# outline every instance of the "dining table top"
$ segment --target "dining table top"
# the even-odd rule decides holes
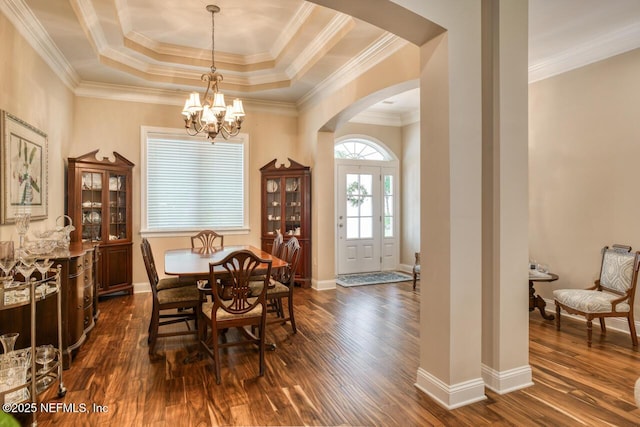
[[[272,269],[288,266],[287,262],[274,256],[269,253],[251,245],[231,245],[229,246],[219,247],[212,251],[205,251],[201,248],[194,248],[172,249],[165,251],[164,258],[165,274],[169,275],[186,276],[200,276],[204,277],[209,275],[209,267],[210,263],[219,262],[232,252],[240,250],[249,250],[260,258],[272,261]]]

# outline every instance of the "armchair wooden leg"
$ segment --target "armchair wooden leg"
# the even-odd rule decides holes
[[[417,289],[416,288],[417,279],[417,275],[415,272],[413,275],[413,290]]]
[[[628,319],[628,323],[632,341],[633,346],[636,347],[638,346],[638,340],[635,327],[635,323],[633,317],[629,315]]]
[[[591,347],[592,343],[592,328],[593,330],[592,321],[589,317],[587,320],[587,333],[588,347]]]
[[[605,319],[602,317],[599,318],[601,328],[601,332],[602,334],[606,334],[606,328]]]
[[[559,332],[560,328],[561,317],[560,315],[561,309],[558,303],[556,302],[555,306],[556,310],[556,328]]]

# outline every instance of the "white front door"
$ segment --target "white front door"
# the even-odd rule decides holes
[[[338,274],[346,274],[363,272],[380,271],[382,267],[381,244],[382,228],[381,167],[344,165],[339,163],[337,178],[337,231],[338,245],[337,258]]]

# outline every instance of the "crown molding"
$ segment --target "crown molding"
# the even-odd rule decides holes
[[[313,89],[303,96],[298,103],[299,110],[304,110],[319,101],[328,94],[335,92],[349,82],[355,79],[377,64],[381,62],[408,44],[410,43],[390,33],[385,33],[366,49],[320,83]]]
[[[541,80],[575,69],[585,66],[590,64],[640,47],[640,23],[635,23],[608,33],[600,37],[595,38],[566,50],[529,65],[528,69],[529,79],[529,84]]]
[[[293,62],[286,68],[286,74],[291,78],[309,67],[309,64],[317,61],[328,48],[334,44],[333,40],[337,37],[341,38],[344,31],[348,31],[354,24],[353,18],[347,15],[338,13],[308,46],[301,52],[297,56]]]
[[[80,97],[95,98],[115,101],[134,102],[164,105],[173,105],[182,107],[188,94],[181,91],[152,88],[146,88],[134,86],[107,84],[92,82],[82,82],[76,88],[74,92],[76,96]],[[262,112],[266,113],[290,116],[297,116],[299,111],[293,103],[248,99],[243,99],[243,104],[247,112]]]
[[[57,77],[70,89],[73,91],[78,84],[80,80],[78,75],[55,44],[48,34],[23,0],[4,0],[0,2],[0,10],[9,20],[21,35],[52,70]]]
[[[302,26],[317,7],[316,5],[305,1],[282,31],[274,43],[270,52],[272,58],[278,58],[280,55],[295,36]]]
[[[365,111],[358,114],[349,120],[350,123],[354,123],[376,125],[386,126],[401,127],[402,125],[402,121],[400,115],[391,113],[380,112],[372,111]]]

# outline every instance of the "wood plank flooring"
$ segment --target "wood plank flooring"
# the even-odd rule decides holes
[[[184,358],[197,347],[193,336],[158,339],[157,356],[150,358],[147,353],[147,331],[151,302],[151,294],[112,297],[100,302],[101,317],[87,343],[81,348],[70,370],[63,372],[68,395],[57,401],[87,405],[90,412],[94,403],[107,409],[105,413],[38,413],[38,425],[135,426],[290,425],[371,426],[640,426],[640,410],[634,405],[633,384],[640,375],[640,353],[632,348],[628,335],[609,330],[604,340],[595,325],[593,348],[587,349],[585,323],[563,319],[563,330],[558,334],[553,323],[542,319],[537,312],[530,313],[530,358],[535,386],[500,396],[487,389],[487,400],[450,411],[443,409],[414,386],[418,364],[419,289],[414,293],[409,282],[319,291],[296,289],[295,299],[298,334],[292,336],[289,325],[270,325],[267,338],[277,343],[277,350],[266,354],[266,375],[258,378],[257,350],[241,347],[228,349],[222,358],[222,384],[217,386],[210,359],[183,365]],[[55,399],[53,391],[46,398]]]

